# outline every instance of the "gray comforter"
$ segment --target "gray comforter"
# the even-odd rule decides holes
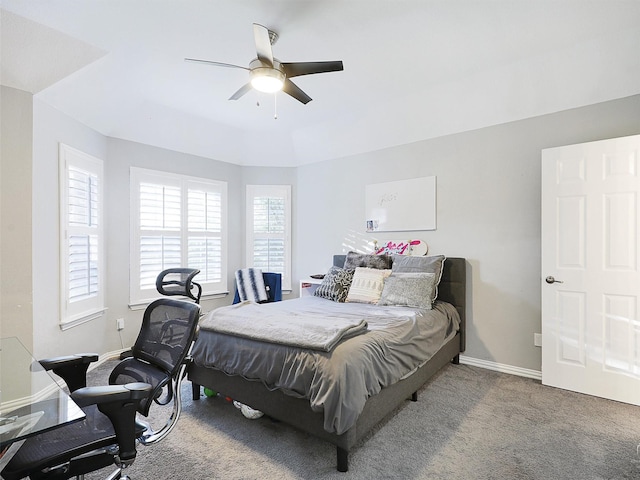
[[[369,329],[364,333],[341,341],[330,351],[312,350],[215,332],[210,326],[215,320],[215,313],[202,321],[200,333],[193,350],[194,362],[201,366],[218,369],[230,375],[239,375],[247,379],[260,381],[269,389],[281,389],[287,394],[309,399],[312,410],[324,413],[324,429],[341,435],[354,425],[368,397],[377,394],[382,388],[398,381],[426,362],[459,328],[459,318],[455,308],[448,303],[436,302],[432,310],[402,307],[335,302],[317,297],[305,297],[297,299],[259,305],[269,315],[292,313],[308,316],[325,315],[366,321]]]

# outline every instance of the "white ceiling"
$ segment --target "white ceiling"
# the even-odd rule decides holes
[[[608,100],[640,93],[640,0],[197,0],[2,0],[2,84],[34,93],[36,97],[105,135],[144,143],[242,165],[292,166],[365,152]],[[251,92],[235,102],[227,99],[248,80],[247,71],[187,63],[185,56],[247,66],[255,56],[252,27],[254,22],[263,24],[281,36],[272,49],[281,62],[343,60],[345,71],[298,77],[293,81],[314,99],[306,106],[281,93],[276,96]]]

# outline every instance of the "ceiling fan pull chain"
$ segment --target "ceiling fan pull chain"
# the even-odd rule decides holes
[[[276,120],[278,119],[277,110],[277,93],[274,93],[274,120]]]

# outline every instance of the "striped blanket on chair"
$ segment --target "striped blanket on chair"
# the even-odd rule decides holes
[[[268,297],[261,269],[255,268],[238,269],[235,273],[237,289],[240,301],[250,301],[258,303],[263,303],[268,301]]]

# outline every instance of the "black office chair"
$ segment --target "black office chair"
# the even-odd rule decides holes
[[[156,278],[156,288],[159,293],[166,296],[178,296],[191,298],[196,304],[200,303],[202,288],[200,284],[193,281],[193,278],[200,273],[200,269],[184,268],[170,268],[160,272]],[[130,349],[120,353],[120,360],[131,357],[132,353]]]
[[[27,439],[1,473],[4,480],[33,479],[61,480],[74,477],[83,478],[84,474],[115,464],[118,469],[107,478],[111,480],[128,478],[122,471],[132,464],[136,456],[136,442],[148,445],[164,439],[174,427],[181,413],[180,387],[190,358],[189,354],[196,334],[200,309],[197,304],[181,300],[162,298],[150,304],[145,311],[140,332],[132,350],[132,356],[120,362],[111,373],[108,386],[86,387],[86,372],[89,364],[99,358],[94,354],[82,354],[40,361],[44,368],[53,371],[65,380],[75,402],[82,408],[87,417],[82,421],[70,424]],[[148,424],[135,420],[137,412],[147,417],[152,403],[166,404],[173,399],[173,410],[167,423],[156,433]]]
[[[202,291],[201,285],[192,280],[201,271],[197,269],[185,268],[171,268],[163,271],[156,277],[156,287],[159,293],[169,296],[176,295],[189,297],[197,303],[200,302]]]

